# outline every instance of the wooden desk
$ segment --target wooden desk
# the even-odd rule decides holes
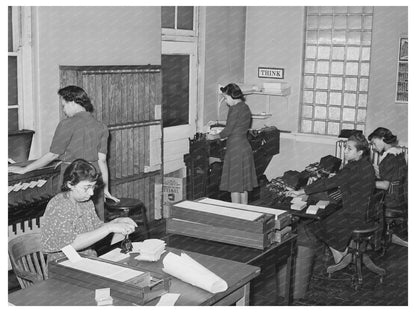
[[[277,274],[280,266],[287,264],[285,287],[285,295],[283,305],[290,305],[293,300],[293,289],[295,254],[297,249],[296,244],[297,235],[293,234],[281,243],[275,243],[263,250],[233,245],[212,241],[173,234],[166,236],[165,240],[168,246],[221,258],[235,261],[260,267],[261,271],[260,275],[251,281],[250,302],[253,306],[257,304],[253,300],[253,291],[269,292],[274,290],[264,288],[264,282],[270,275],[274,275],[276,295],[278,294],[279,287],[279,283],[277,279]],[[279,297],[276,296],[275,304],[279,304]]]
[[[192,252],[186,252],[187,254],[225,280],[228,285],[228,289],[222,293],[212,294],[202,289],[195,287],[172,276],[171,281],[170,293],[180,293],[181,295],[175,305],[180,306],[209,305],[229,305],[235,303],[238,305],[249,305],[249,297],[250,281],[260,274],[260,268],[253,266],[228,260],[200,254]],[[15,305],[38,306],[51,306],[96,305],[94,291],[51,278],[36,285],[10,294],[8,299],[10,303]],[[162,263],[162,259],[156,262],[148,262],[135,260],[133,256],[126,260],[130,265],[139,266],[144,269],[148,269],[161,273]],[[134,305],[131,303],[115,298],[114,299],[113,305]],[[180,254],[181,250],[174,248],[167,248],[167,250]],[[146,305],[154,305],[159,301],[156,299]]]

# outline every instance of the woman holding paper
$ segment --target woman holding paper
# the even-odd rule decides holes
[[[248,203],[248,191],[252,191],[253,188],[258,186],[253,155],[251,146],[247,138],[247,132],[251,123],[251,112],[248,106],[245,102],[245,98],[239,86],[233,83],[231,83],[226,86],[220,88],[223,97],[229,107],[226,124],[226,126],[218,135],[207,134],[207,140],[219,139],[223,139],[227,138],[226,149],[223,166],[220,186],[220,190],[231,192],[231,198],[232,202],[246,204]]]
[[[375,180],[375,175],[373,167],[368,159],[369,153],[369,145],[366,139],[362,134],[357,132],[348,138],[345,153],[345,158],[348,162],[343,169],[331,178],[318,180],[304,188],[304,193],[309,194],[317,193],[339,187],[342,195],[342,208],[323,220],[322,220],[311,229],[317,237],[327,244],[333,255],[335,263],[339,263],[347,253],[348,246],[352,231],[366,226],[366,213],[369,202],[374,190]]]
[[[108,223],[102,222],[98,217],[95,211],[94,205],[91,199],[95,189],[102,184],[101,175],[93,165],[82,159],[77,159],[68,166],[64,173],[62,186],[61,188],[62,192],[53,197],[49,202],[47,206],[43,217],[41,229],[41,235],[42,251],[48,255],[48,261],[62,257],[63,253],[61,251],[63,247],[70,245],[76,250],[88,255],[96,255],[95,251],[89,247],[111,233],[118,233],[125,235],[132,233],[137,225],[132,219],[126,217],[115,219]]]

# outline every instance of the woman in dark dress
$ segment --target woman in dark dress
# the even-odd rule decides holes
[[[339,263],[346,254],[352,231],[366,226],[366,214],[369,203],[374,190],[375,180],[375,175],[373,167],[368,159],[369,153],[369,145],[365,137],[359,133],[355,133],[348,139],[345,151],[345,158],[348,162],[346,166],[331,178],[319,180],[305,187],[305,194],[317,193],[339,187],[342,195],[342,208],[338,210],[323,220],[318,223],[311,229],[317,237],[328,245],[333,255],[335,263]]]
[[[232,202],[237,203],[247,204],[248,200],[248,191],[252,191],[253,188],[258,186],[253,155],[252,149],[247,137],[247,132],[251,123],[251,112],[248,106],[245,102],[245,98],[239,86],[233,83],[231,83],[220,89],[229,109],[227,117],[226,126],[218,135],[214,135],[208,134],[206,138],[210,140],[219,138],[223,139],[227,138],[226,149],[224,160],[220,186],[220,190],[231,192],[231,198]]]
[[[384,202],[385,207],[403,210],[407,210],[407,186],[407,164],[403,150],[398,145],[398,141],[397,136],[393,135],[389,129],[379,127],[370,134],[368,138],[372,146],[380,155],[379,164],[375,166],[377,178],[376,185],[375,183],[377,189],[381,189],[386,191]],[[399,237],[393,233],[392,242],[403,246],[407,246],[407,242],[399,238]]]

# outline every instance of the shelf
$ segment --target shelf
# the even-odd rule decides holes
[[[288,96],[290,93],[290,87],[283,89],[279,92],[280,91],[263,91],[265,90],[259,91],[247,91],[243,93],[246,95],[253,95],[251,94],[258,95],[276,96]]]

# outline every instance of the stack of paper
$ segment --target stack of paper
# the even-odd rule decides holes
[[[316,214],[319,208],[317,205],[310,205],[306,211],[307,214]]]
[[[162,270],[167,273],[185,282],[189,283],[193,285],[201,288],[212,293],[216,293],[221,292],[227,290],[228,286],[226,282],[221,278],[184,253],[179,256],[175,254],[170,252],[164,257],[163,262],[164,267]]]
[[[109,252],[100,256],[99,258],[111,261],[118,262],[127,258],[129,258],[129,253],[123,253],[121,252],[121,248],[115,248]]]
[[[133,253],[137,252],[141,254],[134,258],[138,260],[153,261],[157,261],[159,260],[161,255],[165,252],[165,248],[166,244],[163,240],[155,239],[148,239],[142,242],[134,242],[132,243],[133,247],[132,253]]]
[[[319,208],[324,209],[329,205],[329,201],[321,200],[317,202],[316,205]]]
[[[300,210],[304,209],[307,205],[307,203],[302,201],[300,202],[292,203],[290,209],[295,210]]]
[[[113,299],[110,295],[110,288],[103,288],[101,289],[96,289],[95,292],[95,298],[97,305],[97,306],[112,305],[113,303]]]

